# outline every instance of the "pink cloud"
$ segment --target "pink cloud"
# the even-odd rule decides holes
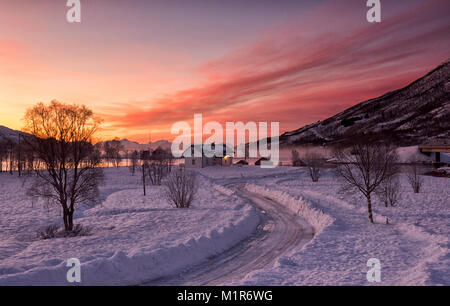
[[[204,81],[196,87],[179,91],[148,103],[149,107],[145,108],[128,105],[124,115],[112,115],[107,118],[117,129],[157,127],[168,131],[172,123],[183,120],[191,120],[194,113],[202,113],[205,119],[216,120],[281,120],[283,129],[290,129],[302,124],[321,119],[365,99],[371,98],[407,84],[436,66],[449,55],[450,42],[444,38],[450,35],[450,21],[441,7],[446,2],[438,0],[408,8],[376,25],[357,21],[338,23],[342,15],[332,15],[330,6],[322,7],[305,22],[299,21],[297,32],[292,24],[285,29],[279,29],[224,57],[207,63],[197,70],[204,76]],[[329,16],[327,22],[334,23],[332,28],[318,24],[324,21],[324,16]]]

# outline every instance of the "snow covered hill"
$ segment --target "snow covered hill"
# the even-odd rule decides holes
[[[401,89],[387,93],[377,98],[366,101],[349,108],[342,112],[325,120],[314,123],[293,131],[284,133],[280,138],[281,144],[304,144],[308,143],[317,144],[344,142],[358,135],[370,135],[380,139],[389,140],[399,145],[413,145],[424,142],[450,142],[450,61],[439,66],[423,77]]]
[[[159,147],[163,148],[164,149],[169,149],[171,148],[171,144],[169,141],[165,140],[159,140],[154,142],[150,142],[145,144],[142,144],[138,142],[131,141],[127,139],[123,139],[119,142],[123,145],[124,151],[135,151],[147,150],[152,149],[153,150]]]
[[[9,140],[16,142],[18,141],[19,135],[23,136],[28,135],[30,135],[23,132],[11,129],[0,125],[0,141]]]

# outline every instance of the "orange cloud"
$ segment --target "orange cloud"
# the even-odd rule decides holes
[[[339,26],[339,16],[328,22],[336,24],[336,29],[331,30],[324,29],[307,37],[289,29],[276,32],[220,59],[206,63],[198,70],[204,77],[205,81],[197,86],[148,102],[149,108],[128,104],[121,110],[122,114],[111,115],[106,118],[114,128],[126,130],[143,130],[151,127],[159,130],[159,135],[170,138],[170,126],[177,121],[191,121],[194,113],[203,113],[204,120],[229,121],[280,121],[282,130],[292,129],[331,115],[353,104],[405,85],[446,59],[450,46],[450,41],[441,38],[449,36],[450,22],[440,8],[444,1],[433,2],[410,8],[376,25],[365,23],[354,29]],[[310,17],[311,22],[299,23],[303,32],[317,32],[317,19],[325,14],[323,10]]]

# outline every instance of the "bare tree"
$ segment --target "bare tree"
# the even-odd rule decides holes
[[[14,160],[15,143],[10,139],[8,139],[6,142],[7,152],[8,158],[9,172],[12,176],[14,167],[15,159]]]
[[[100,153],[92,144],[92,140],[99,127],[100,121],[88,108],[82,106],[63,104],[57,101],[52,101],[48,106],[41,103],[27,110],[25,117],[25,131],[36,137],[28,137],[27,144],[33,151],[38,159],[42,161],[42,169],[36,169],[37,178],[28,190],[28,195],[36,199],[43,199],[49,204],[58,204],[62,209],[65,232],[74,230],[73,215],[78,204],[92,202],[98,197],[98,186],[103,178],[103,171],[99,166],[101,162]]]
[[[304,160],[305,163],[308,169],[309,174],[313,182],[318,182],[320,177],[321,168],[323,167],[324,161],[323,157],[319,154],[311,151],[305,155]]]
[[[146,194],[146,178],[148,174],[148,164],[149,156],[148,152],[150,151],[141,151],[140,162],[141,174],[143,189],[144,197]]]
[[[335,151],[336,158],[339,164],[337,171],[338,176],[342,178],[344,182],[342,190],[345,191],[357,190],[361,192],[367,200],[369,220],[373,224],[372,203],[372,195],[379,187],[382,183],[397,173],[398,171],[397,163],[398,157],[394,149],[386,145],[374,144],[367,142],[359,142],[352,145],[350,151],[340,148]]]
[[[189,208],[194,198],[197,191],[197,182],[196,177],[194,173],[190,172],[184,168],[178,168],[176,171],[172,171],[165,182],[167,189],[167,195],[169,200],[175,207],[180,208]]]
[[[422,176],[420,175],[419,162],[415,161],[410,161],[409,170],[408,168],[407,177],[409,182],[414,191],[414,193],[420,193],[420,191],[422,187],[424,181]]]
[[[395,206],[398,202],[400,194],[399,189],[399,181],[397,175],[392,175],[394,176],[389,177],[380,184],[379,188],[375,191],[381,201],[385,202],[385,207],[391,206]]]
[[[151,185],[161,185],[162,180],[170,173],[173,162],[172,154],[168,151],[161,148],[156,148],[152,153],[148,166],[148,173]]]
[[[111,141],[113,150],[113,154],[112,156],[114,164],[117,167],[119,167],[122,160],[121,151],[123,151],[124,147],[118,138],[115,138],[115,139]]]
[[[138,166],[139,153],[136,151],[134,151],[131,155],[130,157],[131,161],[130,171],[133,176],[134,176],[136,170],[137,164]]]
[[[123,157],[126,159],[126,167],[129,167],[130,153],[130,151],[129,150],[125,150],[123,151],[124,155]],[[122,147],[123,148],[124,148],[123,144]]]
[[[297,163],[300,158],[299,156],[299,152],[297,150],[293,149],[291,152],[291,161],[293,166],[296,166]]]
[[[3,165],[5,161],[6,163],[7,157],[7,145],[5,141],[0,141],[0,173],[3,172]]]
[[[23,167],[23,161],[22,146],[23,148],[21,137],[22,139],[20,132],[18,135],[18,142],[16,146],[16,155],[15,159],[16,159],[18,175],[20,177],[22,173]]]
[[[124,149],[124,146],[123,146],[118,138],[116,138],[110,141],[105,141],[103,144],[103,150],[105,154],[106,160],[111,164],[116,167],[119,167],[122,159],[120,152]]]

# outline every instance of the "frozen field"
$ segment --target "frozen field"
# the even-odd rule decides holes
[[[36,240],[36,232],[51,224],[60,223],[60,212],[55,208],[49,209],[37,204],[33,207],[31,201],[24,196],[23,181],[7,174],[0,174],[0,285],[27,284],[65,284],[66,260],[72,257],[79,258],[82,264],[82,284],[138,284],[179,271],[224,251],[252,234],[260,221],[255,209],[225,186],[230,183],[246,183],[246,189],[272,199],[282,205],[293,214],[299,214],[315,228],[316,236],[306,246],[293,249],[280,257],[273,263],[229,284],[258,285],[372,285],[366,279],[368,258],[378,258],[381,263],[381,285],[450,285],[450,258],[448,237],[450,233],[450,178],[426,177],[422,193],[414,194],[405,177],[401,177],[401,199],[398,206],[386,208],[376,197],[374,202],[375,224],[368,223],[366,202],[358,195],[342,195],[338,193],[340,184],[331,169],[326,170],[318,183],[312,183],[305,169],[289,167],[267,169],[251,166],[225,168],[213,167],[197,170],[201,179],[199,194],[192,209],[173,209],[163,195],[163,187],[149,187],[147,196],[143,196],[139,183],[139,176],[131,177],[126,169],[108,169],[100,203],[94,207],[80,207],[74,222],[89,226],[92,230],[92,236],[49,240]]]
[[[59,209],[55,207],[49,209],[37,204],[33,207],[31,201],[25,197],[21,187],[22,181],[15,176],[4,174],[0,175],[0,285],[48,285],[52,284],[63,285],[68,284],[66,280],[66,263],[69,258],[78,258],[82,264],[82,284],[106,285],[137,284],[172,273],[224,251],[252,233],[260,220],[252,207],[233,195],[226,189],[214,185],[203,178],[200,183],[201,187],[197,199],[190,209],[178,209],[171,207],[163,195],[163,187],[148,187],[148,193],[145,197],[139,185],[139,174],[132,178],[126,169],[107,169],[105,184],[102,188],[102,202],[95,207],[80,207],[74,222],[89,226],[93,236],[44,240],[36,240],[36,232],[51,224],[62,225]]]
[[[338,194],[340,184],[333,175],[332,170],[328,170],[318,183],[312,183],[305,171],[292,172],[283,177],[261,179],[246,187],[250,190],[276,200],[295,212],[306,202],[334,219],[327,227],[319,223],[315,226],[320,232],[309,245],[304,248],[282,256],[272,268],[255,272],[244,280],[236,283],[248,285],[256,284],[279,285],[367,285],[366,274],[368,270],[366,263],[369,258],[378,258],[381,264],[382,285],[450,285],[450,256],[448,239],[450,232],[450,179],[446,178],[424,177],[425,181],[423,191],[418,194],[413,193],[404,175],[401,176],[401,200],[397,207],[386,207],[377,199],[374,204],[375,224],[369,225],[367,217],[367,205],[364,199],[358,195],[346,196]],[[390,224],[386,224],[387,217]]]

